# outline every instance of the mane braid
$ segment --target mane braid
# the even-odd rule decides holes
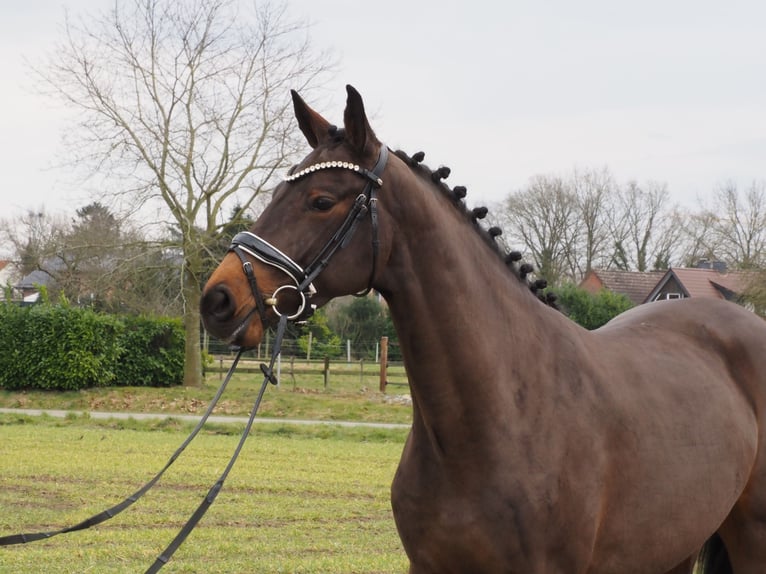
[[[502,232],[499,227],[492,227],[488,230],[479,224],[479,220],[484,218],[488,211],[486,207],[469,209],[464,201],[467,189],[463,186],[456,186],[453,190],[442,181],[450,175],[450,168],[442,166],[436,170],[432,170],[422,163],[424,156],[423,152],[418,152],[411,157],[405,152],[401,150],[395,150],[395,155],[407,164],[410,169],[423,179],[439,190],[458,210],[491,249],[512,273],[515,278],[529,288],[532,293],[543,303],[554,308],[558,309],[555,294],[543,290],[547,288],[547,282],[541,278],[533,282],[527,277],[533,270],[532,264],[520,263],[521,255],[518,251],[513,251],[507,254],[502,251],[496,239]]]

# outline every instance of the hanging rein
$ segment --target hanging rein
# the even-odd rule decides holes
[[[328,265],[333,255],[349,243],[360,222],[368,212],[371,218],[372,240],[372,269],[367,288],[361,295],[365,295],[371,290],[376,271],[379,245],[378,236],[377,190],[383,183],[381,177],[388,160],[388,148],[383,144],[376,164],[371,171],[352,163],[335,161],[318,163],[285,177],[284,181],[289,183],[323,169],[345,169],[355,172],[366,180],[366,184],[338,229],[305,269],[269,242],[250,232],[242,232],[235,235],[229,249],[239,257],[250,286],[255,303],[241,327],[245,327],[256,311],[263,324],[267,324],[266,307],[270,306],[279,318],[269,363],[260,365],[264,378],[244,430],[227,466],[194,512],[172,541],[144,574],[154,574],[164,566],[189,535],[215,500],[238,457],[251,428],[268,384],[277,384],[274,367],[280,351],[288,321],[303,322],[311,316],[316,308],[309,301],[316,292],[313,282]],[[156,475],[138,490],[119,503],[74,525],[56,530],[0,536],[0,546],[28,543],[66,533],[86,529],[111,519],[136,502],[152,488],[198,434],[213,411],[234,372],[242,354],[248,349],[239,347],[228,373],[197,425]],[[267,265],[278,269],[290,277],[293,283],[280,286],[269,297],[265,297],[258,287],[248,255]],[[294,291],[300,296],[300,304],[291,312],[279,309],[279,293],[290,290]]]

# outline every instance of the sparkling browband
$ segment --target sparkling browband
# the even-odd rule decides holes
[[[311,173],[324,169],[339,168],[351,170],[361,174],[362,175],[368,175],[367,170],[363,169],[359,165],[348,162],[338,161],[331,161],[314,164],[296,173],[286,175],[282,180],[286,182],[292,182]],[[382,180],[379,178],[375,178],[378,185],[382,185]]]

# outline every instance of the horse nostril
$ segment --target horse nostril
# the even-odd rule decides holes
[[[233,298],[228,288],[222,284],[218,284],[205,291],[200,302],[200,310],[203,317],[211,318],[219,322],[227,321],[233,317],[236,307]]]

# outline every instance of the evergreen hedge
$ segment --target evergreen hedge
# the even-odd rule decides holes
[[[557,302],[564,312],[574,321],[587,329],[592,330],[600,327],[616,316],[633,307],[631,300],[624,295],[604,289],[593,295],[589,292],[573,284],[569,283],[555,288],[554,291],[557,296]]]
[[[44,390],[77,390],[86,388],[121,385],[167,386],[181,383],[183,379],[184,337],[181,322],[175,319],[120,317],[68,306],[43,304],[24,307],[12,304],[0,304],[0,387],[9,390],[31,389]]]
[[[169,386],[182,383],[184,363],[184,330],[180,319],[137,317],[124,317],[122,320],[124,327],[121,337],[123,352],[115,368],[115,373],[118,384],[126,384],[136,386]]]

